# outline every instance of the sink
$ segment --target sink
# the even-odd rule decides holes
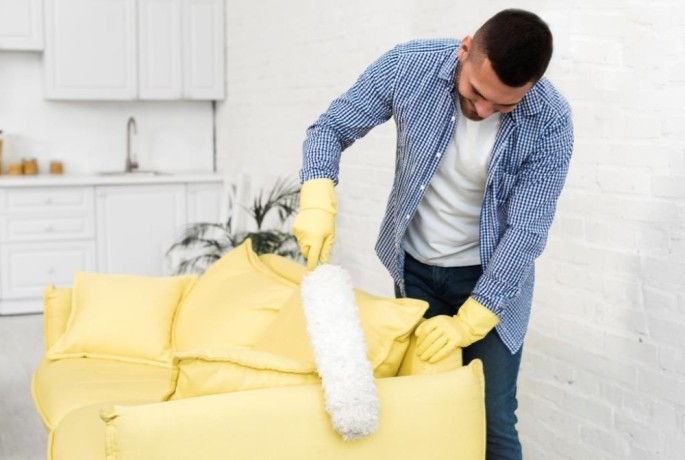
[[[130,172],[124,171],[109,171],[99,172],[98,174],[102,176],[153,176],[164,175],[168,174],[159,171],[151,170],[135,170]]]

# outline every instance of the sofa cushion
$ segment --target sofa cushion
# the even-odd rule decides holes
[[[171,366],[172,356],[171,332],[174,315],[179,303],[197,276],[155,277],[77,272],[74,277],[71,312],[65,332],[45,354],[50,359],[77,357],[107,358],[134,362],[141,362]]]
[[[170,368],[150,365],[89,358],[72,358],[54,361],[43,360],[33,375],[32,386],[32,393],[35,405],[44,423],[50,430],[54,429],[62,418],[73,410],[90,404],[119,401],[156,402],[166,400],[173,390],[174,371]]]
[[[400,299],[377,296],[355,289],[355,298],[371,364],[376,377],[387,377],[396,375],[409,345],[409,339],[416,326],[421,320],[428,306],[426,302],[414,299]],[[253,348],[259,351],[277,354],[302,362],[315,363],[307,331],[300,293],[299,290],[294,293]]]
[[[216,348],[250,348],[263,333],[286,301],[298,287],[295,283],[279,275],[265,265],[252,250],[251,241],[247,241],[231,251],[209,267],[198,280],[180,306],[174,329],[174,341],[177,351],[182,352],[195,349]]]
[[[44,333],[45,351],[47,352],[65,332],[70,315],[72,299],[72,288],[60,288],[53,285],[48,285],[45,290],[43,295],[44,307]]]
[[[298,361],[273,354],[243,349],[210,349],[179,353],[175,357],[174,362],[178,367],[178,378],[175,392],[171,399],[180,399],[197,396],[246,390],[316,383],[320,381],[314,364]]]

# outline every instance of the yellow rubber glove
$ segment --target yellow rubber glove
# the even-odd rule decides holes
[[[499,323],[499,318],[484,306],[471,297],[459,308],[458,315],[453,316],[443,315],[436,316],[425,321],[417,327],[415,333],[417,337],[417,353],[422,360],[432,363],[438,362],[456,348],[463,348],[481,339]]]
[[[316,179],[304,182],[300,192],[300,210],[293,223],[293,231],[301,251],[307,262],[307,267],[311,270],[315,268],[319,262],[324,263],[328,261],[334,240],[335,232],[335,216],[337,212],[337,202],[335,194],[333,181],[329,179]]]

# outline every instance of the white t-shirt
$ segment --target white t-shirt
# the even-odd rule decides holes
[[[406,251],[417,260],[430,265],[445,267],[480,265],[479,238],[479,224],[488,166],[500,122],[500,113],[495,113],[482,121],[473,121],[465,117],[457,102],[458,112],[457,126],[445,152],[441,163],[427,188],[405,236],[404,246]]]

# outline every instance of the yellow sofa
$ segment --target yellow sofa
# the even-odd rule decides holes
[[[45,296],[45,357],[33,375],[32,391],[37,410],[49,433],[47,459],[55,460],[290,459],[382,459],[484,459],[485,444],[484,385],[481,363],[477,360],[463,367],[459,350],[435,365],[422,362],[414,353],[413,332],[427,306],[418,300],[382,298],[358,291],[354,292],[380,400],[380,422],[376,432],[360,440],[346,442],[334,430],[324,407],[324,397],[304,328],[298,288],[306,269],[280,256],[255,256],[248,241],[211,266],[201,277],[143,277],[78,273],[71,288],[48,287]]]

